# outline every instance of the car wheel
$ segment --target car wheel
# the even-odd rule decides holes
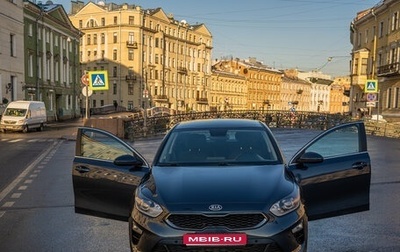
[[[23,133],[26,133],[30,130],[29,129],[28,125],[26,125],[23,130]]]
[[[37,132],[38,130],[39,132],[44,130],[44,128],[43,124],[39,124],[41,125],[37,128]]]

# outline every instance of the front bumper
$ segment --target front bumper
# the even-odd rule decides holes
[[[14,124],[0,124],[0,130],[15,131],[22,131],[25,127],[25,125],[19,124],[20,125]]]
[[[183,242],[183,235],[187,233],[196,233],[192,231],[174,229],[163,222],[163,224],[148,223],[147,228],[142,227],[132,219],[129,221],[131,247],[136,248],[132,251],[141,252],[171,252],[169,251],[190,252],[204,251],[211,252],[230,251],[253,252],[270,252],[279,252],[306,251],[308,230],[308,224],[306,216],[302,208],[285,216],[271,220],[263,225],[254,229],[234,231],[238,233],[245,233],[247,237],[247,244],[244,246],[208,246],[204,247],[190,246],[186,246]],[[223,230],[219,228],[209,229],[197,233],[217,233],[230,232],[227,230]]]

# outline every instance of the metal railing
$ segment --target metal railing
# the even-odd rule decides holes
[[[203,119],[226,118],[243,118],[262,121],[272,128],[292,128],[313,129],[324,130],[345,122],[353,120],[350,116],[338,114],[333,114],[310,112],[305,112],[275,111],[247,110],[245,111],[229,111],[207,112],[195,112],[173,115],[165,115],[149,117],[144,118],[142,115],[128,118],[128,119],[124,120],[124,138],[132,140],[136,138],[146,137],[165,134],[170,129],[178,122]]]

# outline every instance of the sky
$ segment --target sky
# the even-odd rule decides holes
[[[253,57],[267,66],[282,70],[296,68],[302,71],[319,71],[333,77],[349,75],[349,66],[351,58],[350,23],[356,16],[357,12],[370,8],[378,4],[381,0],[250,0],[244,1],[229,0],[102,0],[107,3],[125,3],[138,5],[145,9],[151,9],[160,7],[168,14],[173,14],[176,20],[184,20],[190,24],[204,23],[213,36],[212,59],[231,58],[247,59]],[[52,0],[53,3],[62,4],[66,12],[70,13],[71,5],[71,0]],[[87,4],[89,0],[80,0]],[[92,0],[95,4],[98,0]]]

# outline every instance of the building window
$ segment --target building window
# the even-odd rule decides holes
[[[397,30],[398,26],[399,13],[397,12],[396,12],[392,14],[391,27],[391,31],[393,31]]]
[[[103,33],[101,33],[101,44],[105,44],[105,34]]]
[[[380,22],[379,27],[379,37],[383,37],[384,33],[384,22],[382,22],[384,21]]]
[[[368,59],[366,58],[362,58],[361,73],[361,75],[366,75],[367,73]]]
[[[29,37],[32,37],[33,35],[33,25],[31,24],[29,24],[28,29],[28,33]]]
[[[159,64],[159,55],[157,54],[155,54],[155,64]]]
[[[93,44],[96,45],[97,45],[97,34],[94,34],[93,37]]]
[[[117,77],[117,68],[115,65],[113,68],[113,77]]]
[[[392,96],[392,90],[390,87],[387,91],[387,106],[385,107],[390,108],[391,108]]]
[[[134,23],[134,16],[129,16],[129,25],[133,25]]]
[[[115,83],[113,83],[113,94],[116,95],[117,93],[117,84]]]
[[[113,33],[113,43],[117,43],[118,41],[117,36],[118,38],[118,34],[116,33],[117,32]]]
[[[31,53],[29,53],[28,60],[28,75],[29,77],[33,77],[33,54]]]
[[[89,33],[87,36],[87,45],[90,45],[91,43],[91,36]]]
[[[133,95],[134,94],[134,90],[133,92],[134,88],[134,85],[132,83],[128,83],[128,95]]]
[[[133,61],[134,59],[134,50],[133,49],[129,49],[128,52],[128,59],[129,61]]]
[[[113,51],[113,60],[117,60],[117,51],[115,48]]]
[[[117,16],[114,16],[113,21],[114,19],[114,24],[117,24],[118,23],[118,19]]]
[[[134,33],[133,32],[129,32],[128,35],[128,42],[131,44],[133,44],[134,40]]]
[[[83,23],[82,20],[79,20],[79,28],[82,28],[83,27]]]
[[[16,47],[15,43],[16,43],[15,39],[15,35],[14,34],[10,34],[10,55],[11,57],[15,57],[16,55]]]
[[[103,16],[101,19],[101,26],[105,26],[105,19]]]

